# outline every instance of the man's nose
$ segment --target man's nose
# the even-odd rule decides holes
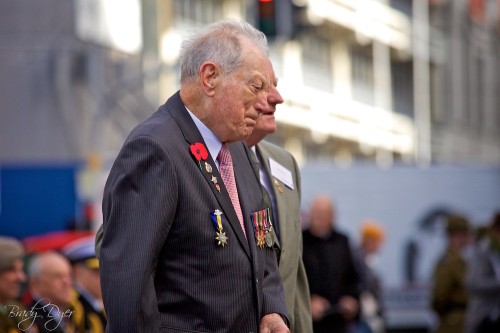
[[[281,95],[277,89],[276,87],[271,87],[268,94],[268,102],[275,105],[283,103],[284,101]]]

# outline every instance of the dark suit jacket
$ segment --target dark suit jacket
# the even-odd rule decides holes
[[[235,212],[216,166],[210,155],[206,161],[213,171],[208,172],[203,164],[201,170],[190,151],[190,145],[196,142],[205,142],[185,108],[177,92],[148,119],[133,130],[127,139],[112,168],[105,187],[103,202],[104,231],[100,257],[101,280],[106,311],[108,317],[107,332],[257,332],[260,319],[266,314],[275,312],[286,314],[283,292],[274,252],[268,248],[260,249],[256,245],[250,218],[251,213],[263,208],[262,194],[248,157],[245,145],[241,142],[230,145],[241,206],[246,225],[247,242],[242,231]],[[223,212],[224,230],[229,239],[225,248],[217,244],[211,214],[216,208]],[[221,187],[220,193],[210,179],[216,176]]]
[[[285,297],[290,320],[291,331],[297,333],[312,333],[312,326],[309,287],[302,257],[301,203],[301,183],[299,168],[294,158],[288,151],[269,142],[262,141],[256,145],[256,152],[271,183],[272,189],[276,202],[277,217],[274,222],[279,224],[280,241],[275,236],[275,243],[280,254],[279,269],[285,292]],[[272,175],[269,162],[270,158],[287,168],[292,174],[294,189],[288,187]],[[277,190],[276,181],[279,185],[282,191]]]
[[[315,333],[342,333],[347,332],[347,324],[340,314],[338,306],[338,302],[341,297],[347,295],[359,299],[359,277],[355,269],[348,237],[334,230],[328,237],[322,238],[316,237],[307,230],[303,234],[304,250],[303,259],[307,274],[310,287],[310,293],[319,295],[325,298],[331,303],[332,307],[329,313],[321,320],[313,323]]]

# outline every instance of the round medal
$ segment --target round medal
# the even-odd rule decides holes
[[[270,247],[271,247],[275,244],[274,243],[272,236],[270,232],[268,232],[265,237],[267,246]]]

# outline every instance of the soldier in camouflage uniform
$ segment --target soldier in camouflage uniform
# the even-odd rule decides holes
[[[465,316],[468,297],[465,284],[465,279],[467,267],[466,260],[462,257],[461,252],[470,242],[471,238],[469,228],[469,223],[465,217],[457,215],[449,215],[447,218],[446,232],[447,230],[448,244],[447,249],[436,265],[434,272],[431,303],[432,308],[436,313],[439,319],[439,323],[435,332],[438,333],[464,333]]]

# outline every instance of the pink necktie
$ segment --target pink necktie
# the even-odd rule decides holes
[[[246,233],[243,221],[243,217],[240,205],[234,174],[233,163],[231,155],[225,143],[223,143],[220,151],[217,158],[219,161],[219,170],[224,184],[228,192],[232,203],[235,210],[241,226],[246,238]]]

